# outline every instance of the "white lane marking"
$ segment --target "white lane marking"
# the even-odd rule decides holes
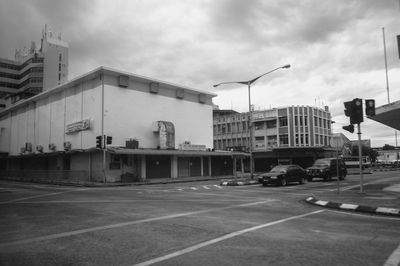
[[[341,210],[342,209],[351,210],[356,210],[354,209],[358,208],[359,205],[349,204],[344,204],[346,203],[340,205]]]
[[[157,199],[136,199],[132,200],[80,200],[62,201],[64,200],[58,201],[28,201],[16,202],[16,204],[20,204],[21,205],[25,204],[29,205],[40,204],[90,204],[116,203],[120,203],[143,202],[158,202],[161,200]],[[163,199],[163,202],[209,202],[209,199]],[[238,202],[249,201],[253,201],[257,199],[255,198],[248,198],[246,199],[242,197],[234,199],[220,199],[217,201],[222,202],[232,202],[236,201]],[[279,200],[275,200],[271,199],[270,202],[277,201]],[[261,198],[258,200],[263,200],[266,198]]]
[[[376,210],[377,213],[386,213],[395,214],[399,214],[399,209],[391,208],[382,207],[378,207]]]
[[[181,188],[176,189],[179,191],[180,191],[184,190]]]
[[[213,186],[219,189],[221,189],[223,188],[219,185],[215,185]]]
[[[190,187],[190,189],[195,190],[199,190],[195,187]]]
[[[325,211],[323,210],[319,210],[299,215],[290,217],[272,222],[267,223],[230,233],[223,236],[200,243],[178,251],[156,258],[140,263],[133,265],[136,266],[145,266],[164,261],[184,254],[189,253],[204,247],[238,236],[243,234],[263,228],[278,224],[292,220],[301,218],[315,214],[320,213]]]
[[[328,202],[326,201],[319,200],[314,203],[317,205],[324,206],[328,204]]]
[[[13,245],[19,245],[48,240],[50,240],[82,234],[97,231],[110,229],[122,227],[132,225],[150,222],[156,221],[176,218],[185,216],[196,215],[211,212],[224,210],[236,208],[241,207],[246,207],[263,204],[271,202],[276,200],[266,200],[264,201],[254,202],[235,205],[228,206],[226,207],[214,208],[184,213],[180,213],[164,216],[131,221],[120,223],[114,224],[83,229],[72,231],[54,234],[38,237],[26,239],[19,240],[10,242],[0,243],[0,248],[1,248]]]
[[[384,265],[382,266],[396,266],[400,265],[400,244],[393,252],[390,256],[386,261]]]
[[[89,190],[89,188],[83,188],[85,189],[80,189],[64,191],[59,192],[49,193],[33,196],[22,198],[20,198],[3,202],[0,202],[0,204],[14,203],[15,202],[31,199],[37,198],[50,196],[62,194],[66,193],[77,192],[87,190]]]
[[[203,185],[202,187],[205,189],[209,190],[210,188],[207,186]]]
[[[376,216],[371,215],[366,213],[367,214],[358,213],[346,212],[337,210],[325,210],[327,211],[336,213],[346,215],[356,216],[365,218],[370,219],[390,220],[391,220],[395,221],[400,222],[399,218],[392,217]]]

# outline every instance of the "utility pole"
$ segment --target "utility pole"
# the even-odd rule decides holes
[[[359,122],[358,124],[358,146],[359,160],[360,178],[360,193],[362,193],[364,192],[363,185],[363,174],[362,157],[362,151],[361,134],[361,127]]]

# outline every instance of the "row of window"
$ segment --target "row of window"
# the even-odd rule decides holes
[[[248,147],[248,138],[235,138],[233,139],[214,140],[214,148],[224,150],[229,147],[238,147],[243,146]],[[266,143],[264,136],[256,136],[254,139],[254,146],[257,148],[271,148],[278,147],[278,138],[277,134],[272,136],[266,136]],[[309,146],[309,134],[295,134],[295,146]],[[315,145],[320,146],[329,146],[329,137],[324,135],[319,135],[314,135]],[[289,145],[289,138],[288,134],[280,134],[279,137],[279,147],[285,147]]]
[[[214,125],[214,135],[232,133],[237,133],[246,132],[248,129],[248,121],[243,121],[245,122],[241,122],[222,124]],[[277,126],[277,120],[268,120],[270,121],[262,122],[254,122],[254,126],[256,130],[263,129],[265,124],[266,128],[276,128]],[[288,118],[286,117],[279,117],[278,122],[279,120],[279,125],[280,127],[284,127],[288,126]]]
[[[0,62],[0,68],[10,69],[19,71],[21,70],[28,65],[32,63],[43,63],[44,59],[43,57],[35,57],[29,59],[22,64],[21,65],[13,64],[2,62]]]
[[[248,130],[247,121],[241,122],[222,124],[214,125],[214,135],[232,133],[239,133]],[[284,127],[288,126],[288,116],[278,117],[278,124],[277,120],[259,121],[254,122],[254,126],[255,130],[260,130],[264,129],[277,128],[279,123],[279,127]],[[318,117],[314,117],[314,126],[324,128],[330,130],[330,120]],[[294,118],[295,122],[295,126],[308,126],[308,121],[307,117],[301,116],[295,116]]]
[[[5,78],[13,79],[17,80],[21,80],[23,78],[27,75],[31,73],[43,73],[43,67],[34,67],[25,71],[21,74],[15,74],[0,72],[0,77]]]
[[[228,149],[226,148],[230,147],[248,147],[249,145],[248,138],[236,138],[232,139],[214,140],[214,148],[222,150]],[[275,136],[267,136],[267,147],[269,148],[273,148],[278,146],[278,136],[274,135]],[[280,147],[284,147],[289,145],[289,138],[288,134],[281,134],[283,135],[279,135],[279,145]],[[254,138],[255,143],[253,144],[256,148],[265,147],[265,138],[262,136],[258,136]]]
[[[15,84],[7,82],[1,82],[0,80],[0,87],[5,87],[15,89],[19,89],[30,83],[41,83],[43,82],[43,78],[41,77],[33,77],[28,79],[27,79],[23,82],[19,84]]]

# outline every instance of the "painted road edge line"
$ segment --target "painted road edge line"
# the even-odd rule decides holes
[[[374,207],[363,205],[350,204],[346,203],[341,203],[330,201],[324,201],[320,200],[313,196],[308,196],[305,200],[307,203],[319,206],[325,207],[342,210],[358,212],[377,214],[387,215],[391,216],[400,217],[400,209],[393,208],[379,207]]]

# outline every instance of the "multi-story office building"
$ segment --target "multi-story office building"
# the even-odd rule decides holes
[[[4,108],[19,101],[33,96],[43,91],[63,83],[68,80],[68,44],[61,39],[61,35],[56,36],[45,26],[42,35],[40,48],[38,49],[33,41],[29,49],[16,50],[14,60],[4,59],[0,59],[0,107]]]
[[[255,160],[255,170],[268,170],[271,164],[275,164],[288,162],[295,163],[305,166],[312,163],[315,158],[324,156],[324,153],[331,150],[330,146],[331,130],[331,115],[327,106],[325,109],[307,106],[289,106],[291,107],[278,108],[261,111],[252,111],[254,130],[253,149]],[[234,150],[249,151],[249,129],[248,125],[249,113],[240,113],[230,110],[214,110],[213,129],[214,127],[214,148],[220,150]]]

